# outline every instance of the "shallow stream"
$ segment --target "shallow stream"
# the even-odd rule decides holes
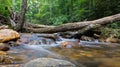
[[[61,48],[57,47],[59,46],[61,42],[66,41],[77,41],[74,39],[66,39],[59,36],[59,37],[56,41],[52,40],[54,39],[41,37],[37,34],[21,34],[21,39],[25,40],[24,41],[24,43],[19,46],[13,47],[8,51],[9,55],[17,58],[18,59],[14,60],[13,64],[22,64],[26,63],[31,60],[34,59],[42,57],[48,57],[60,59],[67,60],[75,64],[76,64],[77,67],[120,67],[120,44],[112,43],[101,43],[97,41],[91,42],[84,41],[80,41],[80,45],[81,44],[85,47],[77,48]]]

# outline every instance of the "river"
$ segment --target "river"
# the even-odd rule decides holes
[[[120,44],[112,43],[104,43],[96,41],[92,42],[85,41],[81,41],[78,43],[83,44],[81,45],[85,47],[75,48],[60,48],[57,46],[61,45],[61,42],[66,41],[77,41],[74,39],[69,39],[63,38],[59,36],[59,37],[55,42],[54,39],[41,37],[37,34],[26,34],[22,33],[20,38],[24,40],[24,44],[23,42],[22,44],[18,46],[14,46],[10,47],[10,50],[8,52],[10,57],[11,56],[18,58],[14,60],[13,65],[16,64],[22,64],[26,63],[31,60],[38,58],[40,58],[45,57],[50,58],[48,57],[53,58],[67,60],[73,63],[78,67],[120,67]]]

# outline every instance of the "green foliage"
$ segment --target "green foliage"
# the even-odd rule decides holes
[[[11,9],[11,4],[12,6],[11,0],[0,0],[0,15],[2,15],[8,17],[10,13]]]
[[[120,21],[113,23],[107,25],[107,27],[116,29],[119,28],[120,28]]]
[[[116,29],[110,28],[104,27],[106,28],[102,28],[101,30],[102,34],[100,35],[104,38],[107,38],[114,35],[115,38],[120,38],[120,29]]]
[[[21,8],[21,6],[22,0],[12,0],[12,9],[17,12],[20,12]]]
[[[42,24],[53,25],[59,25],[64,23],[73,22],[77,22],[87,20],[92,20],[104,17],[110,15],[116,14],[120,12],[120,0],[53,0],[55,1],[51,0],[28,0],[28,9],[26,15],[27,22],[28,21],[34,23]],[[20,12],[21,8],[21,1],[23,0],[0,0],[0,13],[4,14],[2,15],[6,15],[10,14],[8,12],[10,11],[3,11],[5,7],[9,5],[9,9],[10,8],[12,3],[12,9],[15,11]],[[115,23],[114,25],[113,23],[111,27],[119,27],[119,26],[118,22],[117,24]]]
[[[91,0],[92,2],[90,3],[92,3],[91,7],[91,11],[89,11],[94,13],[90,16],[93,17],[90,19],[96,19],[107,16],[119,13],[120,11],[119,7],[120,5],[120,0]]]
[[[66,20],[67,22],[67,16],[63,15],[60,16],[52,18],[49,19],[54,23],[51,24],[55,25],[58,25],[63,24]]]

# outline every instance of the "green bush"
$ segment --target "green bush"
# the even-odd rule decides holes
[[[120,29],[120,21],[116,22],[115,22],[107,25],[107,27],[116,29]]]
[[[87,20],[93,20],[107,16],[119,13],[120,11],[120,0],[53,0],[55,1],[49,0],[28,0],[28,9],[26,15],[27,22],[28,21],[34,23],[42,24],[53,25],[59,25],[65,23],[73,22],[77,22]],[[20,12],[21,8],[21,1],[23,0],[0,0],[1,1],[7,1],[12,2],[12,7],[14,11]],[[3,11],[5,7],[2,6],[4,6],[3,2],[0,2],[1,3],[3,4],[0,4],[1,7],[0,8],[1,9],[0,13],[5,14],[3,15],[8,15],[8,12],[4,11]],[[113,24],[109,26],[111,27],[119,27],[120,24],[118,23],[117,24]]]
[[[53,25],[58,25],[62,24],[69,19],[66,18],[68,17],[64,15],[62,15],[57,17],[51,18],[50,19]]]
[[[10,15],[11,7],[12,3],[11,5],[11,0],[0,0],[0,15],[2,15],[6,17],[8,17]]]

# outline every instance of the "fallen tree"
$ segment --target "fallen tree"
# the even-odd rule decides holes
[[[67,31],[71,30],[69,31],[74,30],[81,30],[79,29],[84,28],[83,31],[84,33],[84,30],[89,30],[89,25],[91,24],[97,24],[102,25],[116,21],[120,20],[120,13],[118,14],[106,17],[91,21],[85,21],[81,22],[71,23],[63,24],[58,26],[54,26],[40,25],[33,24],[29,23],[25,23],[25,15],[27,8],[27,0],[22,0],[22,9],[20,15],[16,16],[18,15],[14,15],[14,11],[13,14],[12,12],[13,16],[11,16],[10,21],[13,28],[14,26],[14,29],[18,30],[16,31],[23,30],[23,28],[30,32],[39,33],[49,33],[62,32]],[[17,16],[19,18],[17,20],[19,21],[14,20],[16,19]],[[93,26],[94,29],[94,25]],[[90,28],[92,28],[91,26]],[[86,27],[88,28],[85,28]]]
[[[30,27],[33,28],[51,28],[56,26],[54,26],[42,25],[34,24],[27,22],[26,22],[24,26]]]
[[[80,29],[85,27],[91,24],[98,24],[102,25],[114,22],[115,21],[119,21],[120,19],[120,13],[118,14],[106,17],[91,21],[87,21],[72,23],[68,23],[57,26],[51,26],[39,25],[29,24],[29,26],[27,22],[24,26],[25,30],[26,29],[31,32],[38,33],[48,33],[61,32],[72,30],[80,30]]]

